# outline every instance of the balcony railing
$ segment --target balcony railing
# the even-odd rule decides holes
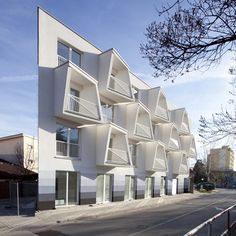
[[[152,137],[151,132],[151,131],[150,127],[139,123],[136,123],[136,130],[135,134],[139,136],[150,138]]]
[[[70,144],[66,142],[57,140],[56,143],[56,153],[58,156],[73,157],[78,157],[79,151],[79,145],[77,144],[70,143]],[[69,147],[69,151],[68,149]]]
[[[130,87],[129,84],[126,83],[120,79],[118,79],[118,78],[111,75],[110,78],[109,88],[111,88],[111,89],[116,91],[117,92],[126,96],[131,97]]]
[[[174,149],[178,149],[179,148],[179,144],[177,140],[173,138],[170,138],[169,147]]]
[[[160,156],[158,159],[156,156],[154,163],[154,168],[157,169],[162,170],[166,170],[166,164],[164,159],[160,159]]]
[[[157,106],[156,111],[156,115],[166,119],[168,119],[168,117],[167,110],[159,106]]]
[[[114,164],[124,165],[128,165],[130,164],[129,161],[128,155],[127,151],[122,150],[114,148],[108,148],[108,150],[107,163]]]
[[[58,65],[61,65],[68,61],[69,60],[59,55],[58,56]]]
[[[87,100],[70,94],[68,94],[68,103],[66,109],[70,111],[71,112],[84,116],[95,119],[99,119],[99,109],[98,105]]]
[[[56,141],[56,154],[60,156],[67,156],[67,143],[62,141]]]

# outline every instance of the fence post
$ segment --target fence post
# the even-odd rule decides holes
[[[208,225],[208,236],[212,236],[212,222],[209,222]]]
[[[230,210],[228,210],[227,215],[227,227],[229,231],[230,229]]]
[[[17,214],[19,217],[19,182],[16,183],[17,189]]]

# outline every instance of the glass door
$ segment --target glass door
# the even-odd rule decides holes
[[[104,175],[100,174],[101,175],[97,175],[97,181],[96,181],[97,183],[96,190],[97,188],[96,193],[96,202],[98,203],[102,203],[103,201],[103,197],[104,181]]]
[[[105,195],[104,193],[105,197],[104,202],[110,202],[111,200],[112,190],[111,179],[111,175],[105,175]]]
[[[77,173],[75,172],[68,172],[68,204],[76,204],[78,202],[77,197],[78,194],[77,193],[78,188],[77,187]]]
[[[56,206],[74,204],[78,204],[78,173],[76,172],[56,171],[56,180],[55,199],[55,204]]]
[[[97,188],[96,199],[97,203],[101,203],[108,202],[112,201],[112,189],[113,183],[112,185],[113,177],[112,175],[107,175],[99,174],[97,177]]]
[[[161,178],[160,191],[160,195],[165,195],[165,190],[166,186],[165,181],[165,177],[162,176]]]
[[[125,176],[125,187],[124,200],[131,200],[135,198],[135,176]]]
[[[149,198],[153,197],[154,187],[154,178],[152,177],[146,177],[145,184],[145,198]]]
[[[66,183],[67,181],[66,179],[67,175],[66,177],[66,172],[61,171],[57,171],[56,174],[56,190],[55,203],[57,206],[62,205],[66,205]]]

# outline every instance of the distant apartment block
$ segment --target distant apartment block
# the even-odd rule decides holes
[[[100,203],[157,197],[166,194],[182,193],[189,177],[189,158],[195,158],[196,154],[195,142],[190,130],[189,118],[185,108],[170,109],[164,91],[159,87],[152,88],[133,74],[127,64],[115,49],[101,50],[43,10],[38,8],[38,58],[39,90],[38,118],[39,152],[39,209],[48,209],[67,205]]]
[[[209,171],[227,171],[234,170],[234,153],[232,149],[228,146],[222,146],[221,148],[211,149],[210,152],[207,157],[207,162]]]
[[[35,137],[21,133],[17,134],[3,137],[0,138],[0,160],[2,160],[18,165],[20,165],[25,168],[35,172],[38,172],[38,139]]]

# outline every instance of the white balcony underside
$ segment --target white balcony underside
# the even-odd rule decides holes
[[[99,118],[100,120],[99,113],[99,109],[97,104],[91,102],[81,98],[69,94],[68,97],[68,102],[66,108],[66,110],[76,114],[98,120]]]

